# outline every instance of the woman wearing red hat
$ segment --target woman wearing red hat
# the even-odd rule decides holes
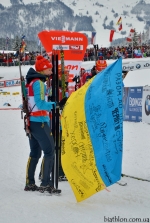
[[[28,97],[28,107],[30,114],[30,129],[31,137],[29,137],[30,153],[27,165],[26,174],[26,182],[25,191],[33,191],[38,190],[41,192],[47,191],[50,193],[60,193],[62,190],[55,189],[52,184],[50,180],[50,174],[53,166],[54,158],[54,150],[55,146],[49,123],[50,122],[49,117],[49,112],[51,111],[52,107],[55,102],[48,102],[47,97],[48,97],[47,92],[46,86],[44,83],[48,77],[52,74],[52,64],[48,60],[41,56],[37,56],[35,66],[36,71],[32,68],[30,68],[26,76],[26,80],[27,82],[26,86]],[[44,155],[42,163],[42,176],[40,188],[36,186],[34,177],[36,168],[38,161],[41,156],[41,150],[43,150]]]

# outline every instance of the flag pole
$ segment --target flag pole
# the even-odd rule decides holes
[[[8,66],[8,42],[7,42],[7,66]],[[8,41],[8,40],[7,40]]]
[[[141,34],[141,38],[140,47],[142,51],[142,32]]]
[[[132,38],[132,60],[133,58],[133,36]]]
[[[40,52],[42,56],[42,45],[40,40]]]

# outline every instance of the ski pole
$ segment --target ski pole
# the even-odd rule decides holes
[[[127,177],[132,178],[138,180],[150,182],[150,180],[136,177],[135,176],[131,176],[126,174],[121,174],[122,177]]]

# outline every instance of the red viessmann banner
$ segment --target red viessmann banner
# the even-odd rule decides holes
[[[38,34],[39,39],[41,40],[42,44],[49,55],[50,54],[52,53],[52,50],[60,50],[62,47],[65,52],[64,53],[64,59],[67,60],[73,60],[82,61],[88,44],[88,42],[87,38],[84,34],[76,32],[66,31],[55,31],[57,30],[51,31],[46,31],[44,30]]]
[[[74,87],[75,83],[71,81],[75,75],[79,75],[80,70],[81,66],[88,43],[87,37],[84,34],[76,32],[64,31],[46,31],[44,30],[38,34],[38,36],[48,55],[51,55],[53,50],[58,50],[56,51],[60,52],[60,49],[64,49],[64,60],[65,66],[69,72],[69,77],[68,81],[69,83],[68,85],[69,95],[75,90]],[[58,52],[59,65],[59,67],[61,63],[60,58],[60,53],[59,54]]]

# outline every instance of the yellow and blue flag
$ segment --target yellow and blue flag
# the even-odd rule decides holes
[[[61,152],[62,166],[66,176],[72,188],[78,202],[87,198],[113,184],[120,180],[122,167],[123,131],[123,117],[122,94],[123,89],[122,78],[122,59],[120,58],[101,72],[87,82],[84,86],[73,93],[71,95],[67,101],[62,116],[62,148]]]

